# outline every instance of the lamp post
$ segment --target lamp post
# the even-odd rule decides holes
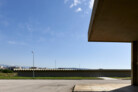
[[[33,58],[33,77],[35,77],[34,66],[34,52],[32,50]]]

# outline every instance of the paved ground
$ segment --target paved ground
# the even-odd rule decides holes
[[[130,80],[0,80],[0,92],[72,92],[72,87],[73,89],[74,85],[79,84],[104,84],[111,83],[118,84],[123,83],[123,84],[127,83],[126,84],[130,83]]]
[[[108,77],[98,77],[101,78],[105,80],[119,80],[121,79],[117,79]]]
[[[121,88],[127,87],[131,85],[129,83],[127,84],[88,84],[90,85],[86,84],[83,84],[79,85],[81,84],[75,85],[75,87],[73,91],[76,92],[110,92],[114,90],[119,90]],[[121,91],[124,92],[126,91]],[[129,92],[128,90],[127,92]],[[118,92],[119,91],[117,91],[117,92]],[[135,91],[134,90],[134,92],[135,92]],[[136,92],[137,92],[137,91],[136,90]]]

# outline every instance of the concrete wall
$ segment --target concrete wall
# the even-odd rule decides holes
[[[35,71],[35,76],[38,77],[130,77],[131,75],[131,71],[129,70],[71,70],[67,71],[60,70],[56,71]],[[32,71],[16,71],[18,74],[18,76],[32,77],[33,73]]]

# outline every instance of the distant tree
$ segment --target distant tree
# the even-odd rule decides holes
[[[0,72],[5,73],[12,73],[14,71],[7,69],[2,69],[4,70],[0,70]]]

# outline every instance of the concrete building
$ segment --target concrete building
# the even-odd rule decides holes
[[[103,69],[105,70],[101,69],[87,70],[81,70],[71,69],[14,69],[14,72],[17,72],[18,76],[31,77],[33,76],[33,70],[34,70],[35,74],[35,77],[130,77],[131,75],[131,71],[129,70],[123,70],[107,69]]]
[[[138,85],[138,0],[95,0],[92,12],[89,28],[88,35],[88,41],[91,42],[127,42],[132,43],[132,62],[131,60],[132,66],[131,72],[132,78],[132,85]]]
[[[4,69],[4,67],[2,66],[0,66],[0,69]]]
[[[31,67],[28,69],[37,69],[37,67]]]
[[[22,69],[22,67],[16,67],[13,69]]]
[[[18,69],[22,69],[22,67],[14,66],[8,66],[7,69],[11,70]]]

